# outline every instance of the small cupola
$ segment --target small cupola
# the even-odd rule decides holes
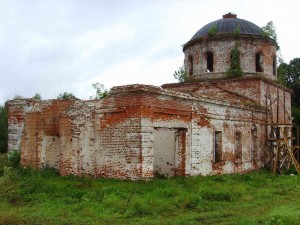
[[[237,18],[237,15],[230,12],[228,13],[224,15],[223,14],[223,19],[233,18]]]

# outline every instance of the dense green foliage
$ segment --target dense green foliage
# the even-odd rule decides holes
[[[57,96],[57,99],[64,100],[79,100],[74,94],[66,92],[62,93]]]
[[[184,68],[184,66],[181,66],[180,68],[173,73],[174,78],[176,79],[181,83],[186,81],[187,79],[187,73]]]
[[[0,104],[0,153],[3,153],[7,151],[8,137],[8,132],[7,115],[7,108],[5,106],[1,106]]]
[[[298,125],[300,125],[300,58],[295,58],[291,60],[289,64],[282,62],[279,66],[277,70],[278,81],[283,85],[293,90],[292,97],[292,115],[294,119],[294,121],[292,121]]]
[[[20,165],[21,156],[20,154],[20,150],[12,150],[14,151],[10,151],[7,156],[8,161],[8,165],[13,168],[18,168]]]
[[[42,100],[41,94],[40,93],[36,93],[32,98],[38,100]]]
[[[266,172],[257,172],[241,175],[220,175],[208,177],[179,177],[168,179],[155,178],[150,181],[126,181],[100,178],[95,180],[71,176],[59,177],[55,170],[49,169],[38,171],[31,169],[9,167],[4,155],[0,159],[0,224],[171,224],[286,224],[299,224],[300,216],[300,203],[298,199],[300,195],[300,177],[287,175],[273,176]]]
[[[213,24],[210,28],[207,33],[209,37],[210,35],[211,37],[216,35],[218,30],[218,28],[216,24]]]
[[[238,43],[236,43],[234,47],[231,51],[231,56],[230,67],[226,73],[226,76],[229,77],[239,77],[243,75],[243,72],[240,65],[240,58],[239,54]]]

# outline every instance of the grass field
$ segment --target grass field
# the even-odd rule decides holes
[[[93,179],[70,176],[66,177],[59,177],[56,171],[49,169],[38,171],[31,169],[14,168],[7,160],[5,156],[0,156],[0,224],[156,224],[259,224],[300,224],[300,177],[288,175],[274,176],[265,171],[257,172],[241,175],[222,175],[206,177],[177,177],[169,179],[155,178],[150,181],[130,181],[107,179]]]

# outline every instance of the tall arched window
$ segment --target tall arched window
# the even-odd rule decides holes
[[[209,52],[206,53],[206,66],[207,72],[213,72],[213,53],[209,51]]]
[[[189,75],[193,75],[193,59],[191,55],[189,55],[188,58],[188,73]]]
[[[277,60],[275,54],[273,57],[273,66],[272,64],[273,68],[273,75],[276,76],[277,64]]]
[[[263,72],[263,57],[261,53],[256,53],[255,58],[256,72]]]

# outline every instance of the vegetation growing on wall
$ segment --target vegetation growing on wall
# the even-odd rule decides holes
[[[272,39],[276,41],[277,41],[277,36],[275,26],[273,22],[271,21],[270,21],[265,25],[267,26],[261,27],[262,31],[262,35],[265,37],[271,38]]]
[[[174,78],[180,82],[181,83],[187,81],[187,73],[184,68],[184,66],[181,66],[180,68],[173,73]]]
[[[57,99],[64,100],[79,100],[74,94],[66,92],[62,93],[57,96]]]
[[[237,26],[234,32],[235,36],[239,36],[241,33],[241,31],[240,26]]]
[[[218,30],[218,28],[216,24],[215,24],[211,26],[207,33],[209,37],[210,36],[215,36]]]
[[[231,56],[230,67],[226,73],[226,76],[229,77],[239,77],[243,75],[243,72],[240,65],[240,55],[238,47],[239,47],[238,43],[235,43],[235,45],[233,49],[231,51]]]
[[[36,93],[32,98],[38,100],[42,100],[41,94],[40,93]]]
[[[90,99],[93,100],[99,100],[105,98],[107,96],[108,96],[109,91],[106,89],[104,85],[99,83],[98,81],[97,83],[93,83],[92,86],[95,90],[95,92],[96,92],[94,96],[90,96]]]

